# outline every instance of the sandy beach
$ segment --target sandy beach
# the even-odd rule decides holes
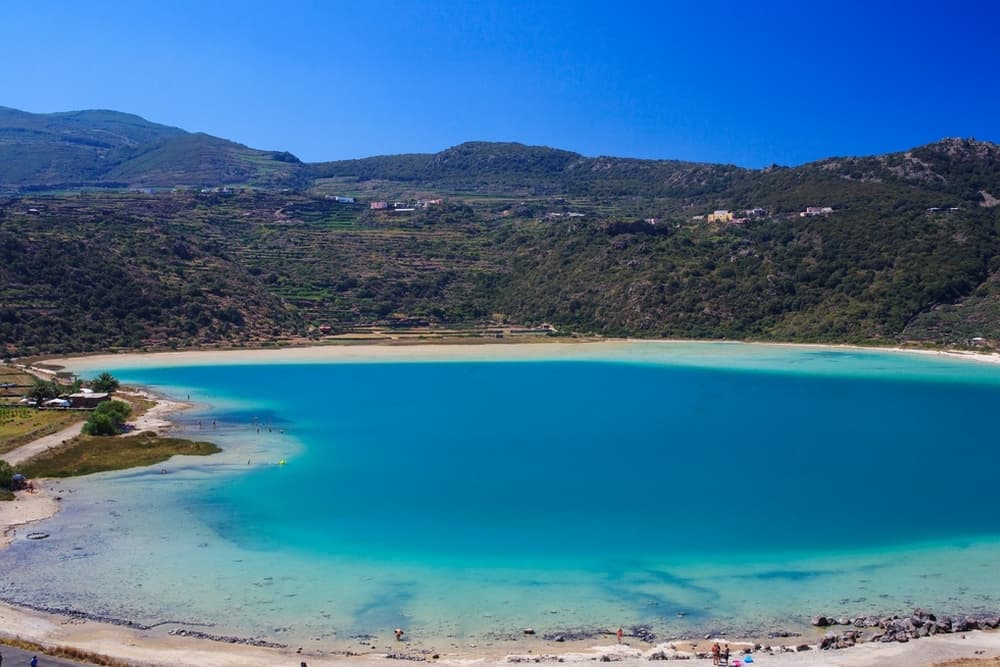
[[[603,659],[635,665],[646,663],[659,652],[669,658],[688,659],[708,650],[711,642],[666,642],[654,644],[635,642],[613,643],[615,638],[559,643],[532,637],[489,649],[470,648],[457,653],[440,652],[416,639],[397,643],[390,638],[378,638],[363,655],[349,655],[255,647],[168,634],[169,628],[137,630],[92,620],[42,613],[0,604],[0,636],[25,638],[48,646],[67,646],[136,663],[155,665],[244,665],[251,667],[278,664],[332,665],[358,661],[383,663],[405,657],[454,665],[494,665],[527,662],[588,662]],[[522,360],[535,358],[586,359],[608,346],[635,345],[627,341],[603,341],[589,343],[363,345],[325,346],[260,350],[195,351],[161,353],[100,355],[49,360],[79,374],[115,368],[173,365],[199,365],[321,362]],[[754,653],[754,664],[867,666],[872,665],[931,665],[954,657],[1000,657],[1000,633],[976,631],[931,637],[905,643],[864,643],[850,649],[819,651],[814,646],[823,633],[818,630],[815,637],[781,640],[789,643],[787,652]],[[3,529],[2,547],[24,536],[27,525],[54,515],[60,504],[44,488],[33,494],[18,492],[16,501],[0,504],[0,525]],[[136,431],[171,429],[169,415],[188,405],[139,390],[138,395],[158,402],[136,421]],[[1000,355],[896,349],[891,351],[941,356],[983,363],[1000,364]],[[813,650],[795,652],[795,644],[812,643]],[[710,658],[692,659],[692,664],[711,664]],[[742,643],[731,641],[735,658]],[[836,347],[863,350],[872,348]]]
[[[541,640],[521,642],[507,650],[477,651],[473,649],[463,653],[433,653],[411,649],[409,642],[396,642],[390,638],[375,640],[380,646],[364,653],[332,655],[305,650],[261,648],[168,635],[162,630],[139,631],[83,619],[44,614],[0,604],[0,637],[28,639],[49,647],[70,646],[80,650],[142,665],[168,665],[180,667],[269,667],[276,664],[296,664],[303,662],[311,666],[354,664],[397,664],[401,661],[420,661],[459,666],[478,665],[488,666],[527,663],[590,663],[596,661],[609,661],[636,666],[658,659],[680,659],[696,665],[711,665],[711,658],[695,656],[709,650],[710,642],[664,642],[651,645],[639,642],[589,641],[561,644]],[[954,658],[988,658],[1000,656],[1000,633],[973,631],[960,634],[938,636],[905,643],[865,643],[849,649],[795,651],[791,646],[775,652],[757,651],[753,653],[755,665],[865,667],[869,666],[902,667],[928,666]],[[744,642],[729,642],[733,658],[741,656]]]
[[[161,434],[171,429],[173,425],[169,418],[171,414],[191,407],[189,403],[173,400],[163,396],[157,395],[143,389],[120,390],[115,397],[128,399],[133,398],[155,401],[155,404],[135,419],[128,420],[134,428],[132,432],[134,434],[150,431]]]
[[[455,361],[490,361],[548,359],[583,359],[594,356],[598,352],[625,346],[639,346],[652,344],[703,345],[712,341],[600,339],[587,339],[558,342],[462,343],[349,344],[257,349],[203,350],[168,352],[106,354],[48,359],[47,364],[63,366],[76,373],[87,373],[112,368],[135,368],[149,366],[214,365],[313,363],[328,361],[355,362],[378,361],[396,362]],[[752,345],[761,347],[848,350],[913,354],[950,358],[979,363],[1000,364],[1000,354],[955,350],[934,350],[903,348],[877,348],[848,345],[826,345],[779,343],[738,343],[715,341],[724,345]]]
[[[29,532],[28,526],[33,523],[53,516],[58,511],[59,502],[40,485],[34,492],[24,491],[15,492],[16,500],[0,503],[0,529],[3,533],[0,537],[0,548],[7,547],[18,535]]]

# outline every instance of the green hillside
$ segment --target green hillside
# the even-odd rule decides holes
[[[204,345],[268,345],[382,331],[494,335],[499,327],[552,325],[562,334],[1000,347],[1000,147],[988,142],[953,138],[890,155],[832,158],[800,166],[752,170],[726,165],[584,156],[567,151],[509,143],[470,142],[433,154],[413,154],[304,165],[291,154],[256,150],[208,135],[192,134],[113,112],[35,115],[0,108],[0,174],[21,178],[0,201],[0,344],[6,355],[123,349],[166,349]],[[150,193],[80,191],[80,184],[151,188]],[[214,187],[227,184],[256,185],[253,189]],[[709,213],[728,210],[718,222]]]
[[[694,194],[719,188],[731,182],[733,177],[746,171],[735,167],[664,160],[644,160],[606,157],[588,158],[572,152],[514,143],[469,142],[434,154],[411,154],[312,164],[306,166],[305,175],[312,179],[336,179],[340,183],[393,183],[451,193],[546,195],[655,196]]]
[[[239,144],[203,134],[191,134],[177,128],[152,123],[134,115],[110,111],[83,111],[46,114],[32,114],[0,106],[0,192],[15,193],[19,191],[69,189],[84,187],[136,187],[213,186],[231,184],[245,184],[263,186],[285,186],[298,183],[298,159],[287,153],[254,150]]]

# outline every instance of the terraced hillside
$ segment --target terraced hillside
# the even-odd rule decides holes
[[[428,229],[358,222],[361,208],[297,195],[254,192],[239,194],[198,193],[106,195],[95,194],[10,200],[0,210],[0,337],[8,354],[123,348],[158,348],[220,343],[254,345],[315,335],[319,327],[337,329],[375,322],[394,323],[428,319],[466,321],[483,315],[483,275],[496,271],[474,229]]]
[[[0,344],[7,355],[127,348],[170,348],[203,345],[257,345],[306,340],[371,327],[437,329],[552,324],[561,332],[609,335],[999,347],[1000,334],[1000,146],[969,140],[947,140],[902,153],[864,158],[836,158],[798,167],[754,171],[719,165],[595,158],[515,144],[471,144],[430,156],[400,156],[325,165],[307,190],[219,188],[166,192],[19,196],[0,201]]]

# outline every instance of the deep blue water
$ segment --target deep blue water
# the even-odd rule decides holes
[[[593,361],[529,362],[385,363],[198,367],[120,371],[123,380],[193,388],[195,399],[239,399],[239,407],[212,411],[209,416],[256,439],[254,419],[301,442],[301,451],[290,450],[287,465],[253,465],[246,474],[211,485],[186,500],[207,510],[212,527],[244,548],[400,561],[481,563],[595,562],[643,557],[685,558],[742,552],[825,551],[872,547],[959,536],[1000,534],[1000,515],[993,509],[993,481],[1000,461],[992,419],[1000,390],[994,382],[951,382],[675,367]]]

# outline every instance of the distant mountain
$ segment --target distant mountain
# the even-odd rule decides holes
[[[104,110],[35,114],[0,106],[0,191],[9,191],[72,188],[85,186],[144,187],[209,186],[228,184],[283,185],[296,183],[300,168],[298,159],[288,153],[256,150],[233,142],[203,134],[192,134],[178,128],[152,123],[136,115]]]
[[[728,184],[734,176],[748,171],[737,167],[667,160],[648,160],[608,157],[588,158],[574,152],[516,143],[467,142],[434,154],[408,154],[309,164],[303,172],[312,179],[348,179],[356,182],[379,181],[402,183],[429,189],[474,192],[488,194],[506,193],[587,195],[602,192],[619,196],[665,196],[722,187]]]

